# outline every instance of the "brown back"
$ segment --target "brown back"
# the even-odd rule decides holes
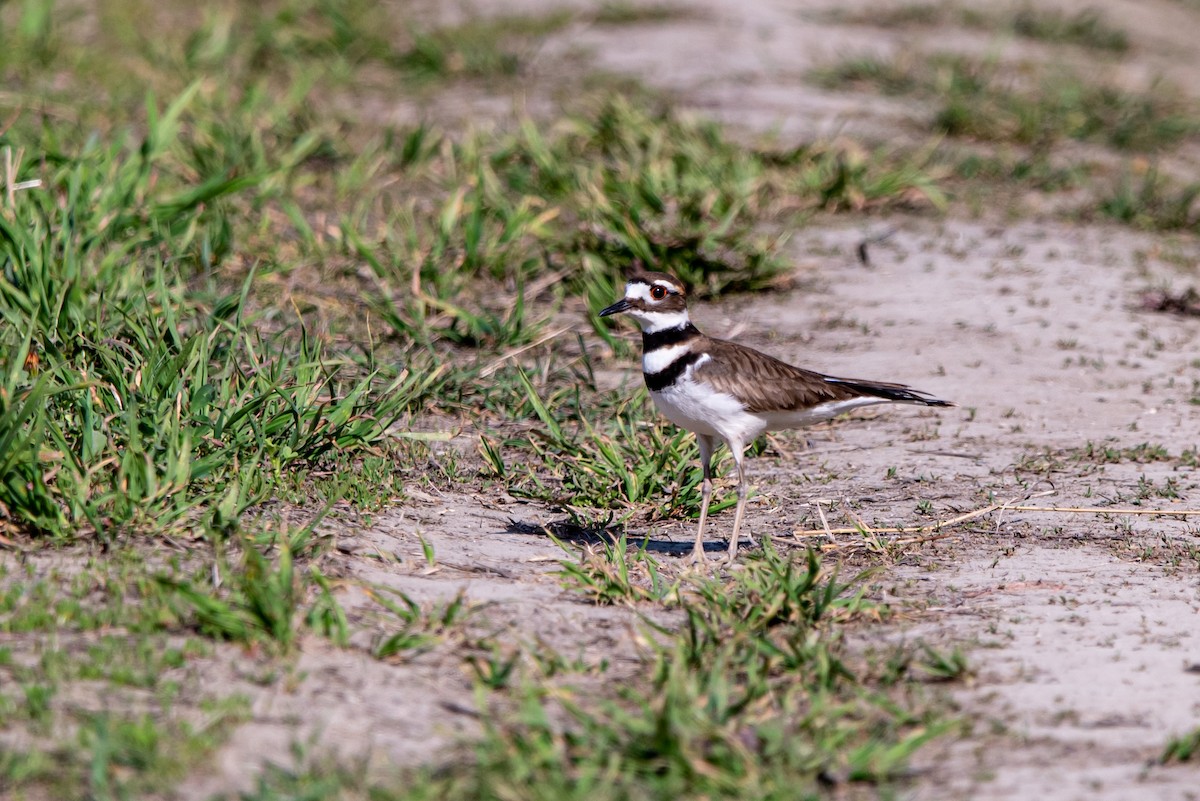
[[[704,337],[704,342],[693,347],[711,353],[712,359],[696,367],[696,377],[709,383],[719,391],[734,395],[745,402],[748,411],[756,413],[805,409],[826,402],[863,397],[875,397],[896,402],[938,406],[954,405],[902,384],[833,377],[796,367],[763,353],[732,342]]]

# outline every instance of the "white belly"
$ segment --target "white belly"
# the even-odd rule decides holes
[[[730,395],[713,391],[706,384],[698,383],[692,379],[692,370],[690,367],[675,383],[659,392],[649,392],[658,410],[669,420],[684,429],[700,434],[718,437],[728,442],[748,443],[767,429],[766,421],[746,411],[740,401]]]
[[[859,397],[845,400],[827,402],[807,409],[764,413],[767,430],[791,429],[809,426],[832,419],[839,415],[857,408],[891,402],[885,399],[874,397]]]
[[[747,444],[766,431],[801,428],[829,420],[840,414],[865,406],[887,403],[885,399],[864,397],[829,402],[807,409],[787,411],[755,413],[747,412],[742,403],[730,395],[713,391],[707,384],[697,382],[692,379],[693,368],[689,367],[674,384],[658,392],[649,393],[659,411],[669,420],[684,429],[700,434],[719,437],[727,442]]]

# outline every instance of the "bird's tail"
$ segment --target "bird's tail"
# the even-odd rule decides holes
[[[827,381],[850,389],[865,396],[877,397],[888,401],[937,407],[953,407],[958,405],[954,402],[938,399],[928,393],[902,384],[854,379],[831,377],[826,377]]]

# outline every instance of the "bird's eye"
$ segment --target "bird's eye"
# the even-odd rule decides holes
[[[667,294],[667,290],[663,287],[659,285],[651,286],[650,293],[653,300],[661,300],[665,298]]]

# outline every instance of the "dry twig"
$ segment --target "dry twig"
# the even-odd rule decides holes
[[[848,507],[844,511],[857,524],[853,527],[833,529],[829,525],[820,504],[816,504],[823,528],[797,531],[789,537],[772,537],[777,542],[794,542],[805,539],[821,537],[830,539],[830,544],[821,546],[821,550],[827,551],[864,545],[860,540],[838,542],[834,537],[839,534],[880,535],[916,534],[921,536],[889,539],[887,544],[904,546],[937,540],[953,535],[945,529],[978,519],[994,512],[999,512],[1001,516],[1006,512],[1015,511],[1067,514],[1138,515],[1178,517],[1200,516],[1200,509],[1184,509],[1180,510],[1089,507],[1066,507],[1027,505],[1017,503],[1053,494],[1055,490],[1047,490],[1007,501],[984,506],[949,519],[922,526],[872,528]],[[998,517],[997,529],[1001,523]]]

